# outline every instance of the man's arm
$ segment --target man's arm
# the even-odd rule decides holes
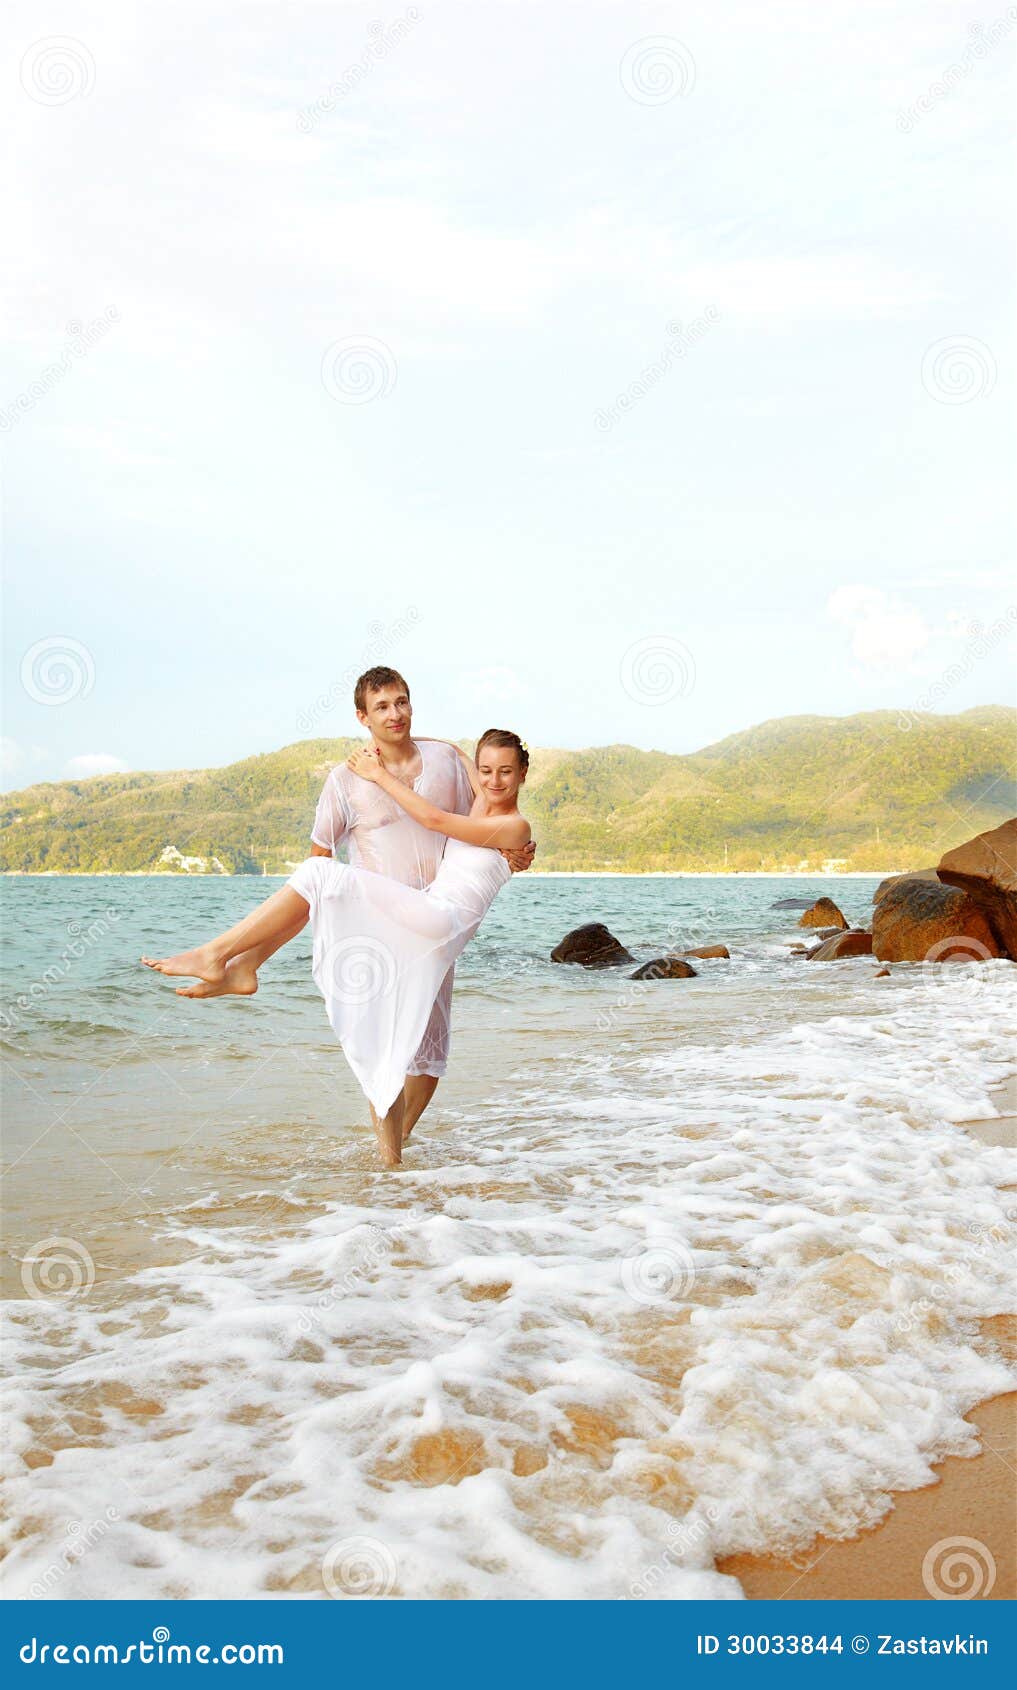
[[[503,850],[502,854],[504,855],[513,873],[524,872],[531,867],[536,850],[536,843],[531,840],[526,844],[517,850]]]
[[[336,778],[336,771],[332,770],[326,778],[318,802],[311,834],[311,855],[332,857],[339,845],[347,838],[351,822],[350,813]]]

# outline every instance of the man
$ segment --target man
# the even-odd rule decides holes
[[[421,889],[433,881],[447,840],[421,826],[376,785],[357,776],[343,764],[329,772],[319,798],[312,833],[312,855],[333,856],[344,842],[349,846],[351,863]],[[468,815],[475,796],[460,757],[452,746],[440,740],[411,739],[412,709],[408,685],[396,670],[380,665],[368,670],[356,683],[353,700],[358,720],[369,732],[387,771],[445,811]],[[370,1111],[380,1147],[395,1159],[432,1098],[447,1064],[454,969],[447,971],[422,1040],[405,1080],[403,1092],[383,1121]],[[503,852],[514,873],[527,870],[531,864],[535,847],[531,844],[518,852]],[[270,950],[245,952],[228,965],[251,973],[277,945]],[[278,943],[286,943],[304,924],[303,920]]]

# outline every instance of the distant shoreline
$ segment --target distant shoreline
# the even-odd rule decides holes
[[[878,879],[915,871],[893,868],[870,871],[845,871],[837,873],[818,871],[750,871],[728,870],[702,871],[628,871],[624,870],[544,871],[535,869],[528,871],[531,879],[572,878],[691,878],[836,880],[856,878]],[[287,871],[265,875],[190,873],[155,871],[2,871],[2,878],[151,878],[169,881],[216,881],[235,878],[254,879],[287,879]]]

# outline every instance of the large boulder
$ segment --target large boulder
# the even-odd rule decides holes
[[[602,923],[588,923],[570,931],[551,953],[551,961],[559,963],[574,964],[590,968],[605,968],[633,962],[634,958],[621,942]]]
[[[983,911],[966,893],[936,881],[906,875],[896,878],[874,905],[872,925],[872,952],[879,961],[970,961],[1004,954]]]
[[[811,898],[784,898],[771,903],[771,909],[798,909],[803,910],[809,908],[815,900]]]
[[[889,887],[904,878],[915,879],[921,879],[934,882],[938,880],[937,868],[932,867],[922,869],[889,876],[879,883],[873,894],[873,903],[877,903]]]
[[[946,853],[935,870],[941,883],[962,890],[983,913],[1003,954],[1017,961],[1017,818],[1012,818],[994,829],[977,836]]]
[[[683,957],[668,955],[642,965],[629,977],[634,980],[689,978],[696,978],[696,972]]]
[[[830,898],[822,896],[805,911],[798,921],[799,927],[828,928],[846,930],[849,924],[837,906]]]
[[[873,939],[871,933],[866,930],[856,929],[848,929],[828,938],[807,953],[808,960],[836,960],[846,957],[872,954]]]

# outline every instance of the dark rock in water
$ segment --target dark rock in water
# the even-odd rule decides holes
[[[905,878],[922,880],[935,882],[938,878],[936,867],[931,867],[915,871],[909,871],[905,874],[889,876],[879,883],[873,894],[873,904],[877,903],[887,890],[898,881]]]
[[[874,978],[890,977],[892,971],[888,968],[883,968],[875,973]]]
[[[826,938],[818,947],[813,948],[808,954],[809,960],[836,960],[841,958],[872,954],[872,934],[866,930],[849,929]]]
[[[846,930],[849,924],[837,906],[830,898],[823,896],[810,906],[801,917],[798,923],[799,927],[828,928],[835,930]]]
[[[1004,955],[983,910],[962,890],[914,876],[901,876],[886,890],[874,906],[872,924],[873,953],[881,962],[906,961],[973,961]]]
[[[635,980],[688,978],[696,978],[696,971],[680,956],[665,956],[643,964],[628,978]]]
[[[684,957],[694,957],[702,959],[715,958],[730,959],[730,953],[726,945],[717,944],[684,949],[677,953],[672,954]]]
[[[770,905],[771,909],[806,909],[812,906],[814,898],[785,898],[776,901]]]
[[[590,968],[604,968],[632,962],[634,958],[621,942],[602,923],[588,923],[570,931],[551,953],[551,961],[559,963],[574,964]]]
[[[937,874],[940,882],[962,890],[983,913],[1003,954],[1017,961],[1017,817],[990,831],[982,833],[945,854],[939,863]]]

